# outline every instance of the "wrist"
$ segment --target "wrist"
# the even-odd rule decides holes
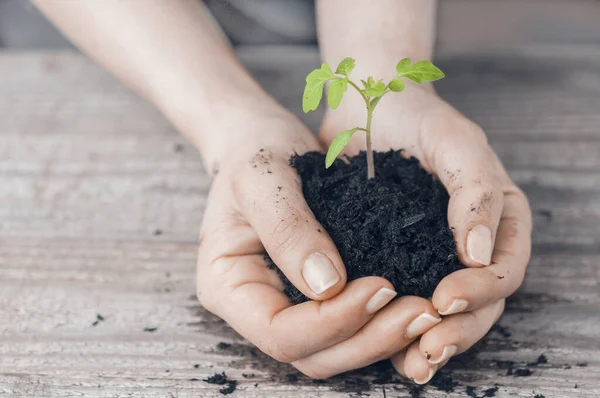
[[[245,101],[238,97],[211,107],[211,114],[201,114],[191,115],[180,129],[199,151],[207,170],[222,169],[229,166],[234,167],[249,160],[261,150],[269,149],[275,152],[290,156],[296,151],[300,153],[306,152],[310,146],[307,142],[314,139],[307,128],[292,114],[278,104],[266,94],[264,98],[248,97]]]

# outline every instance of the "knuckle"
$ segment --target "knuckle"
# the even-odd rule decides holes
[[[279,342],[274,340],[263,350],[266,354],[279,362],[285,363],[289,363],[293,362],[297,359],[289,355]]]
[[[277,222],[270,234],[272,250],[278,253],[282,253],[294,249],[304,238],[303,234],[299,228],[297,228],[298,222],[296,218],[286,217]]]

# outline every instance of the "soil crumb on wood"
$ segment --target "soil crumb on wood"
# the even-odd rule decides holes
[[[541,354],[537,359],[537,360],[533,362],[527,363],[527,366],[535,366],[548,363],[548,361],[547,357],[543,354]]]
[[[521,368],[514,370],[513,374],[517,377],[528,377],[532,375],[533,373],[534,372],[530,369],[526,368]]]
[[[453,392],[455,387],[459,384],[458,382],[453,380],[451,376],[446,374],[441,373],[437,373],[432,379],[429,384],[433,386],[439,390],[448,393]]]
[[[217,348],[220,350],[226,350],[230,348],[231,348],[231,344],[223,342],[219,342],[217,345]]]
[[[93,327],[97,326],[100,322],[104,321],[105,319],[101,314],[97,314],[96,317],[96,319],[92,324]]]
[[[314,152],[294,156],[290,161],[302,180],[302,188],[306,201],[318,220],[328,232],[338,249],[346,267],[349,281],[366,276],[379,276],[387,279],[394,285],[399,297],[407,295],[430,297],[440,280],[447,275],[463,267],[459,262],[453,237],[447,221],[448,194],[442,185],[423,169],[415,158],[404,159],[399,151],[390,151],[383,153],[375,152],[376,179],[367,180],[365,152],[348,159],[348,163],[338,159],[329,170],[325,168],[325,155]],[[308,300],[279,272],[285,285],[285,292],[293,303],[300,303]],[[277,269],[272,260],[266,255],[268,267]]]
[[[210,384],[223,385],[227,383],[228,379],[225,373],[223,372],[221,373],[216,373],[212,376],[206,377],[208,378],[203,379],[203,381]]]
[[[541,216],[547,219],[547,221],[551,221],[553,217],[553,214],[551,210],[545,209],[540,209],[536,212]]]
[[[231,380],[227,382],[227,386],[224,387],[219,389],[219,393],[220,393],[223,395],[227,395],[231,394],[236,390],[237,386],[237,381],[235,380]]]
[[[494,387],[489,388],[482,391],[481,395],[477,394],[475,387],[471,386],[466,386],[466,387],[465,391],[467,396],[473,398],[482,398],[495,397],[496,393],[499,389],[499,385],[495,384]]]

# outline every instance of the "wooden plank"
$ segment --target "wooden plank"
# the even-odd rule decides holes
[[[372,397],[383,397],[383,386],[372,381],[386,369],[359,371],[317,384],[301,376],[296,383],[286,378],[294,369],[264,357],[215,317],[200,307],[194,298],[194,270],[198,228],[210,183],[196,154],[161,116],[80,55],[69,53],[0,53],[0,306],[0,396],[192,396],[219,397],[218,387],[194,380],[223,371],[240,383],[234,397],[346,397],[363,389]],[[450,395],[428,385],[422,392],[423,397],[462,397],[468,384],[480,392],[499,383],[498,396],[532,396],[533,391],[551,397],[587,397],[600,395],[599,288],[600,199],[598,157],[600,146],[598,111],[600,107],[600,49],[535,47],[526,52],[504,57],[458,58],[447,54],[439,60],[450,77],[438,86],[442,95],[483,126],[513,176],[528,192],[535,212],[534,254],[523,289],[509,301],[501,323],[513,335],[506,337],[494,330],[473,350],[447,365],[454,379],[460,383]],[[273,94],[316,129],[320,114],[303,115],[297,106],[305,72],[319,61],[315,51],[309,48],[259,50],[242,47],[241,58]],[[522,367],[544,352],[549,363],[533,367],[532,377],[507,376],[506,359]],[[387,397],[410,397],[410,384],[395,376],[385,387]],[[234,344],[225,350],[216,348],[220,341]],[[93,327],[98,313],[105,319]],[[156,332],[143,332],[147,327],[157,327]]]

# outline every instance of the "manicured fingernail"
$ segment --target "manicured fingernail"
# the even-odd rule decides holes
[[[489,265],[491,261],[492,251],[493,246],[491,230],[486,225],[478,225],[469,231],[467,239],[467,252],[471,260],[482,265]]]
[[[416,337],[420,335],[441,321],[441,318],[437,318],[427,313],[423,313],[413,320],[406,329],[406,337],[410,339]]]
[[[444,346],[444,347],[443,351],[440,357],[436,359],[430,359],[427,361],[431,364],[439,364],[445,361],[446,361],[455,354],[456,354],[457,350],[457,346],[453,345]]]
[[[320,294],[336,284],[341,279],[331,260],[325,255],[321,253],[314,253],[308,257],[303,266],[302,271],[302,276],[312,291],[316,294]]]
[[[467,300],[459,299],[455,299],[447,310],[443,311],[438,311],[440,315],[449,315],[461,312],[465,310],[468,306],[469,304]]]
[[[388,288],[382,287],[371,297],[366,306],[367,313],[372,314],[378,311],[391,301],[398,293],[393,290]]]
[[[435,374],[435,370],[433,368],[429,368],[429,373],[426,379],[421,380],[413,379],[415,383],[420,384],[424,384],[430,381],[434,375]]]

